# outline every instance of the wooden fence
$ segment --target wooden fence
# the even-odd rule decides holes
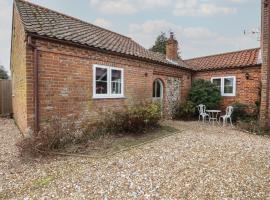
[[[0,116],[6,116],[11,115],[12,111],[12,93],[11,80],[0,80]]]

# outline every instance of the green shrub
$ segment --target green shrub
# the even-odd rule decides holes
[[[234,110],[233,109],[232,119],[234,122],[246,120],[248,118],[248,114],[247,112],[248,106],[244,104],[236,102],[237,103],[235,103],[230,106],[233,106]]]
[[[102,113],[101,116],[103,116],[99,122],[99,133],[96,134],[120,133],[123,134],[137,133],[142,133],[146,130],[150,128],[157,127],[161,118],[161,109],[160,104],[156,103],[152,103],[148,104],[142,104],[126,108],[122,110],[107,111]]]
[[[265,128],[261,126],[259,121],[255,119],[252,119],[251,117],[251,119],[243,121],[239,121],[237,122],[237,126],[239,129],[247,131],[253,134],[259,135],[270,136],[270,130],[269,128]]]
[[[186,101],[186,102],[180,104],[176,110],[174,118],[176,119],[187,120],[191,120],[193,118],[196,111],[196,105],[194,103],[190,101]]]
[[[207,109],[213,109],[218,107],[219,102],[221,98],[220,91],[216,86],[209,81],[208,81],[200,79],[199,80],[195,80],[192,84],[192,86],[188,94],[188,100],[192,102],[197,106],[197,105],[202,104],[206,105]]]
[[[259,123],[257,120],[250,120],[248,121],[239,121],[237,122],[237,126],[239,129],[247,131],[251,133],[259,134],[263,132],[264,131],[260,128]]]
[[[256,105],[248,105],[237,102],[235,103],[234,103],[230,106],[233,106],[234,110],[232,115],[232,119],[234,122],[243,121],[251,121],[256,120],[257,116],[257,112]]]

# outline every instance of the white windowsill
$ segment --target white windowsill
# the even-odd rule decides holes
[[[124,99],[127,97],[123,96],[93,96],[92,99]]]
[[[237,95],[233,94],[223,94],[220,96],[225,97],[235,97]]]

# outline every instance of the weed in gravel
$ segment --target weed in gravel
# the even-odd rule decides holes
[[[36,188],[43,187],[49,185],[54,179],[55,181],[55,177],[53,176],[49,176],[51,175],[44,177],[43,177],[34,181],[33,184],[35,189]]]

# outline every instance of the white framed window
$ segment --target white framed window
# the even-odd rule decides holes
[[[220,90],[221,94],[221,96],[235,96],[236,94],[236,77],[234,76],[229,76],[225,77],[213,77],[211,78],[211,82],[217,86]]]
[[[124,96],[124,70],[121,68],[114,67],[102,65],[95,65],[97,64],[93,65],[93,98],[123,98]]]

